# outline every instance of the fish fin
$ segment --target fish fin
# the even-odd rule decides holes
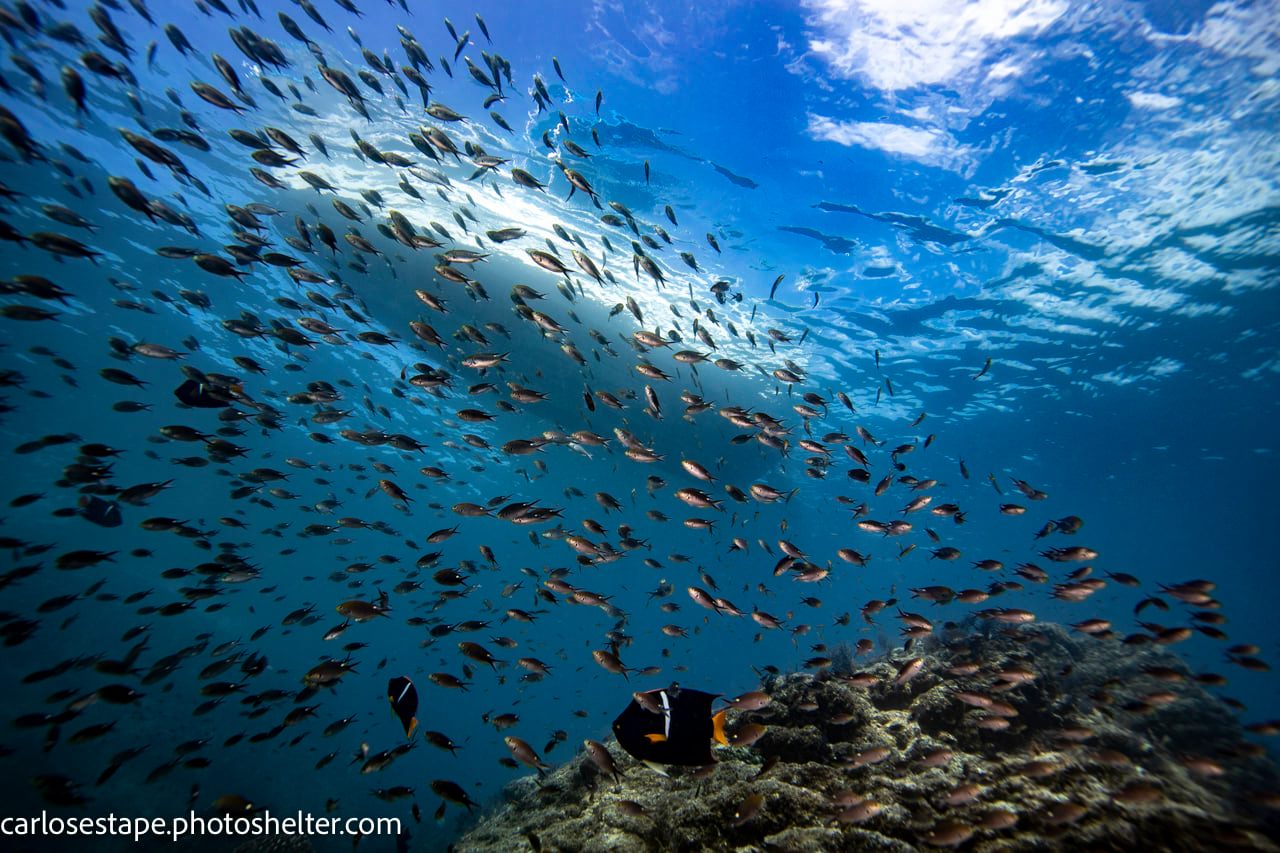
[[[652,761],[644,761],[643,763],[653,771],[665,777],[668,775],[663,765],[657,763]]]
[[[406,738],[411,739],[418,725],[418,719],[412,716],[406,730]]]
[[[713,731],[713,739],[723,746],[728,746],[729,742],[724,730],[727,708],[717,713],[712,717]]]
[[[655,744],[665,742],[667,739],[666,735],[659,733],[653,733],[651,734],[646,734],[645,737],[649,742]]]

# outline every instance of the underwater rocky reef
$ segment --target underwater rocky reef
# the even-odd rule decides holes
[[[1251,740],[1228,706],[1206,691],[1180,658],[1154,643],[1138,650],[1047,623],[1010,627],[978,623],[928,638],[909,653],[864,664],[843,647],[820,672],[768,675],[760,687],[771,699],[753,710],[729,709],[730,742],[755,741],[717,750],[717,763],[704,769],[671,768],[667,778],[631,759],[612,738],[605,742],[619,771],[615,779],[585,753],[541,778],[526,776],[507,785],[504,802],[460,839],[454,850],[476,853],[530,849],[547,851],[912,850],[934,847],[979,850],[1280,850],[1280,774],[1262,746]]]

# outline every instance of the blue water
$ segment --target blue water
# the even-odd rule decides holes
[[[570,759],[584,737],[602,738],[633,690],[679,683],[731,696],[754,686],[762,666],[795,669],[821,644],[873,638],[879,654],[899,644],[891,612],[866,626],[858,608],[927,584],[983,588],[1031,560],[1060,580],[1067,570],[1037,556],[1045,546],[1083,544],[1100,552],[1094,572],[1132,573],[1143,587],[1107,586],[1083,604],[1060,603],[1034,583],[982,606],[1025,607],[1047,621],[1113,620],[1118,635],[1187,622],[1186,609],[1132,611],[1161,584],[1214,580],[1229,641],[1197,634],[1175,648],[1196,672],[1221,671],[1246,723],[1274,717],[1274,679],[1225,661],[1225,646],[1250,642],[1274,659],[1276,564],[1270,533],[1278,408],[1277,6],[1273,3],[915,4],[869,2],[437,5],[362,3],[360,17],[324,0],[328,34],[295,4],[262,2],[253,10],[149,4],[154,26],[128,4],[101,6],[126,38],[129,59],[103,45],[85,4],[10,7],[0,103],[20,120],[42,156],[2,143],[5,222],[22,235],[51,231],[75,237],[102,254],[92,262],[5,241],[2,277],[43,275],[71,293],[64,303],[6,291],[0,301],[58,312],[47,321],[4,318],[0,368],[22,374],[3,390],[4,499],[42,495],[3,512],[3,534],[28,544],[1,557],[2,568],[39,567],[4,587],[6,637],[23,618],[38,622],[30,639],[3,649],[4,717],[57,712],[108,683],[129,683],[145,695],[132,706],[96,702],[61,725],[59,743],[45,748],[46,727],[6,729],[6,815],[48,808],[28,777],[61,773],[92,800],[62,813],[174,816],[234,792],[275,811],[401,816],[418,844],[442,847],[466,821],[456,805],[435,825],[430,779],[455,780],[486,805],[518,771],[503,766],[505,734],[523,736],[552,764]],[[217,412],[176,406],[181,365],[240,378],[245,396],[280,413],[269,423],[230,423],[244,455],[194,468],[172,460],[207,456],[203,443],[165,440],[166,424],[217,432]],[[80,496],[59,478],[90,441],[118,448],[108,485],[173,482],[113,530],[55,512]],[[235,239],[223,205],[269,204],[260,236],[328,281],[299,286],[280,268],[255,263],[240,282],[155,253],[165,245],[222,254]],[[545,525],[456,516],[451,506],[501,496],[563,509],[564,530],[618,546],[620,523],[648,546],[589,567]],[[928,494],[965,509],[965,525],[921,511],[910,534],[890,539],[857,529],[850,510],[865,500],[870,519],[892,520],[916,493],[901,483],[874,497],[894,446],[912,443],[904,473],[940,481]],[[460,747],[454,756],[421,742],[382,773],[361,775],[351,756],[404,742],[383,694],[391,676],[411,676],[422,694],[421,728],[447,733]],[[377,56],[407,64],[396,24],[409,28],[432,60],[431,98],[469,117],[453,124],[425,117],[418,91],[374,70],[381,96],[355,75],[367,66],[347,27]],[[303,672],[355,641],[356,671],[305,701],[317,716],[253,744],[297,705],[290,696],[250,719],[242,695],[300,688]],[[806,474],[803,419],[791,408],[807,390],[831,401],[811,437],[842,431],[871,457],[871,484],[855,483],[837,441],[823,480]],[[555,155],[632,213],[667,286],[634,271],[629,226],[609,226],[553,165]],[[250,153],[227,130],[282,128],[306,149],[307,161],[266,171],[287,186],[272,190],[249,175]],[[682,419],[681,390],[781,418],[792,431],[785,456],[711,410]],[[264,323],[316,316],[343,332],[308,348],[234,336],[221,324],[246,312]],[[132,150],[118,132],[181,128],[186,109],[211,150],[163,141],[207,191]],[[429,162],[406,139],[425,122],[511,162],[474,181],[468,157]],[[486,50],[507,58],[515,80],[495,109],[516,132],[498,129],[460,59]],[[369,121],[319,76],[314,55],[282,30],[276,13],[285,12],[362,91]],[[198,235],[126,208],[108,187],[107,176],[124,176],[197,223]],[[406,171],[356,157],[349,132],[448,177],[448,189],[410,174],[420,200],[396,187]],[[685,589],[708,584],[746,613],[754,606],[812,630],[798,634],[698,608]],[[209,57],[225,56],[257,106],[237,115],[196,98],[193,80],[231,92]],[[533,457],[501,454],[503,441],[585,428],[610,438],[609,448],[548,445]],[[433,274],[434,254],[456,246],[494,254],[462,269],[482,283],[488,302]],[[245,584],[161,574],[208,561],[228,548],[260,571]],[[71,24],[111,62],[127,62],[137,86],[89,72],[55,24]],[[262,70],[233,44],[226,30],[242,25],[276,42],[292,65]],[[618,613],[533,595],[555,568],[573,585],[609,596]],[[772,576],[783,538],[832,574],[817,585]],[[325,642],[344,600],[374,600],[388,591],[391,612]],[[671,350],[709,351],[692,330],[698,313],[718,352],[745,365],[740,374],[675,363]],[[268,658],[262,674],[198,678],[217,646]],[[415,252],[376,231],[392,208],[406,216],[445,245]],[[638,329],[679,332],[683,342],[643,354],[673,379],[645,380],[630,336]],[[287,400],[318,380],[338,387],[344,421],[315,425],[316,406]],[[409,434],[427,446],[420,454],[364,447],[338,435],[345,428]],[[511,310],[517,282],[547,295],[530,303],[568,331],[545,336]],[[550,243],[572,272],[572,301],[525,252]],[[350,223],[296,175],[303,168],[325,177],[365,221]],[[560,224],[616,282],[599,285],[581,274],[552,224]],[[625,665],[662,671],[624,680],[591,659],[619,631]],[[193,737],[211,765],[144,780]],[[734,503],[722,484],[799,489],[791,501]],[[111,338],[181,350],[182,360],[112,357]],[[418,361],[454,375],[438,396],[403,383]],[[624,457],[613,430],[624,427],[666,458],[648,465]],[[57,556],[80,548],[116,552],[113,561],[76,571],[55,568]],[[201,586],[218,593],[179,615],[139,614]],[[196,716],[208,680],[246,681],[243,692]],[[450,566],[469,575],[465,596],[443,602],[431,573]],[[549,394],[549,401],[499,411],[508,380]],[[723,512],[690,509],[671,494],[692,485],[725,500]],[[63,66],[76,65],[89,90],[80,116],[59,81]],[[1032,540],[1044,522],[1074,514],[1086,520],[1080,534]],[[134,674],[95,672],[93,658],[119,659],[145,637]],[[424,823],[370,791],[411,785]],[[265,466],[290,475],[236,500],[243,474]],[[458,641],[479,641],[507,664],[495,670],[459,655]],[[344,517],[385,526],[304,537],[304,528]],[[511,354],[503,369],[482,374],[458,362],[485,350]],[[624,397],[625,410],[583,408],[583,386]],[[203,534],[183,537],[138,526],[148,517],[176,518]],[[117,752],[150,746],[101,787],[92,783]],[[169,677],[141,684],[156,659],[191,650]],[[448,346],[416,347],[409,321],[432,323]],[[482,631],[431,637],[431,625],[488,620]],[[529,681],[514,660],[531,655],[551,665],[550,676]],[[310,225],[312,252],[285,244],[298,215]],[[172,21],[197,48],[183,58],[159,27]],[[49,219],[49,204],[75,209],[95,231]],[[100,582],[94,594],[43,614],[40,604]],[[86,744],[67,741],[84,726],[117,721],[113,731]],[[682,457],[706,464],[719,480],[701,484],[679,468]],[[341,236],[352,225],[384,255],[363,256]],[[791,389],[770,375],[790,360],[808,375]],[[528,236],[496,246],[482,232],[513,225]],[[467,692],[433,686],[430,673],[464,674]],[[127,369],[147,387],[111,385],[98,372]],[[47,434],[78,437],[28,454],[16,449]],[[513,183],[512,165],[549,184],[545,194]],[[447,315],[423,309],[414,287],[447,299]],[[356,316],[308,301],[307,290],[346,301]],[[674,614],[647,597],[662,582],[673,584]],[[456,61],[444,15],[471,38]],[[339,235],[336,257],[314,237],[318,220]],[[408,510],[376,487],[386,477],[408,492]],[[35,684],[23,678],[65,660],[80,663]],[[659,394],[662,420],[643,414],[646,383]],[[861,569],[835,557],[842,546],[873,556]],[[533,624],[502,620],[509,607],[541,612]],[[1048,493],[1043,503],[1023,500],[1014,477]],[[545,112],[532,99],[534,73],[552,95]],[[511,712],[520,722],[499,732],[482,717]],[[709,287],[720,279],[741,299],[719,304]],[[467,407],[497,415],[489,424],[460,423]],[[951,603],[939,618],[960,621],[977,607]],[[963,551],[956,563],[929,559],[940,544]],[[309,624],[281,625],[286,614],[311,605]],[[487,346],[454,335],[464,323],[483,331]],[[361,331],[384,331],[394,347],[358,341]],[[631,296],[646,319],[609,311]],[[428,533],[458,524],[457,536],[428,546]],[[980,558],[1003,561],[999,575],[970,568]],[[326,738],[325,725],[355,715],[345,732]],[[689,516],[716,520],[711,532],[682,525]],[[617,497],[623,510],[606,513],[594,493]],[[112,410],[123,399],[152,406],[134,414]],[[998,513],[1002,501],[1029,507],[1021,518]],[[855,435],[859,424],[885,443],[874,449]],[[316,115],[293,111],[289,83]],[[417,571],[420,555],[439,550],[439,564]],[[266,373],[249,373],[233,357],[251,356]],[[586,357],[581,367],[560,349],[568,341]],[[377,189],[383,210],[358,195]],[[467,395],[481,381],[500,393]]]

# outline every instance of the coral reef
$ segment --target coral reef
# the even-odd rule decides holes
[[[314,847],[306,837],[301,835],[271,835],[251,839],[236,847],[234,853],[313,853]]]
[[[527,776],[508,785],[505,803],[460,839],[455,849],[472,853],[529,849],[572,851],[728,850],[909,850],[960,846],[975,850],[1280,850],[1280,775],[1261,747],[1248,741],[1231,711],[1196,682],[1180,659],[1157,645],[1136,649],[1043,623],[1007,629],[977,625],[930,638],[909,653],[855,670],[847,658],[821,672],[771,676],[762,684],[772,701],[756,711],[730,711],[730,731],[758,722],[767,729],[751,746],[719,749],[715,766],[663,776],[630,759],[611,739],[607,744],[622,774],[621,781],[605,775],[584,753],[541,780]]]

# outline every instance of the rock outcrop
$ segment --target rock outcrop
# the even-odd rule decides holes
[[[913,850],[933,846],[985,850],[1280,850],[1280,776],[1260,745],[1250,741],[1229,708],[1197,684],[1180,659],[1157,646],[1136,650],[1046,624],[997,629],[983,626],[931,640],[895,660],[881,660],[858,670],[845,650],[823,672],[770,676],[762,686],[773,701],[757,712],[729,712],[730,731],[758,722],[768,728],[752,746],[719,749],[715,766],[663,776],[630,759],[613,740],[606,742],[622,774],[621,782],[605,776],[584,753],[542,779],[527,776],[508,785],[505,803],[463,837],[455,848],[470,853],[527,849],[624,853],[699,850],[738,851]],[[905,664],[918,656],[922,664],[913,676]]]

